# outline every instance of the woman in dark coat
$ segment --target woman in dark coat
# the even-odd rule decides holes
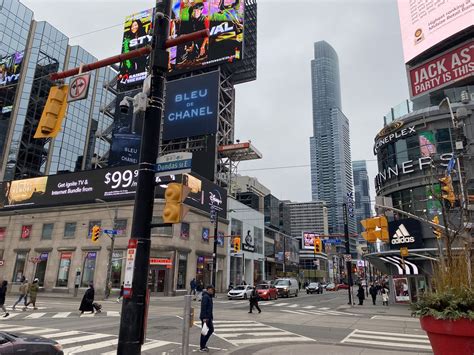
[[[0,289],[0,307],[5,313],[3,317],[8,317],[9,315],[4,305],[5,303],[5,299],[7,291],[7,287],[8,283],[5,279],[5,281],[3,281],[1,286]]]
[[[80,310],[82,315],[85,312],[90,312],[94,313],[94,309],[93,305],[94,299],[94,289],[93,284],[90,284],[83,297],[81,303],[79,310]]]
[[[359,305],[363,305],[363,302],[365,298],[365,293],[363,288],[361,284],[359,284],[359,288],[357,292],[357,296],[359,299]]]

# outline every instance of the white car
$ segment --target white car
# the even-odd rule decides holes
[[[227,295],[229,299],[248,299],[251,295],[253,288],[253,286],[247,285],[239,285],[230,290]]]

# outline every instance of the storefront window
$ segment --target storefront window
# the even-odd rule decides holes
[[[181,225],[181,229],[180,236],[183,240],[184,239],[188,240],[190,236],[190,227],[189,223],[182,222]]]
[[[117,232],[117,236],[124,236],[126,235],[127,225],[127,219],[116,219],[114,223],[114,230],[118,231]]]
[[[44,252],[39,255],[40,262],[36,265],[35,278],[38,278],[39,282],[38,282],[40,287],[44,286],[44,281],[47,263],[49,254],[46,252]]]
[[[61,253],[60,260],[60,262],[58,274],[56,286],[59,287],[67,287],[68,285],[68,278],[70,266],[71,265],[72,253],[70,252],[64,252],[66,253]]]
[[[240,235],[242,238],[243,234],[243,225],[242,221],[232,218],[231,221],[231,235]]]
[[[165,227],[155,227],[151,229],[151,232],[152,236],[155,235],[163,236],[172,237],[173,229],[172,231],[173,226],[167,226]],[[162,217],[160,216],[153,216],[152,220],[152,224],[163,224],[164,222]]]
[[[255,249],[255,253],[262,254],[263,254],[263,230],[257,227],[254,227],[254,239]]]
[[[262,281],[263,279],[263,261],[260,261],[254,260],[254,277],[253,284],[256,285]]]
[[[240,285],[243,280],[243,268],[242,257],[237,257],[231,256],[230,263],[230,282],[231,282],[235,285]]]
[[[76,226],[76,222],[69,222],[65,223],[64,235],[64,239],[71,239],[75,238]]]
[[[440,129],[436,131],[436,142],[437,150],[439,154],[450,153],[453,151],[451,143],[451,138],[449,128],[443,128],[445,129]]]
[[[187,254],[183,254],[179,253],[178,273],[177,288],[178,290],[182,289],[186,289],[186,279],[187,259]]]
[[[52,239],[52,235],[54,224],[52,223],[46,223],[48,224],[43,224],[42,230],[42,234],[41,239],[44,240],[50,240]]]
[[[82,277],[81,287],[88,287],[94,280],[96,261],[97,252],[86,252],[84,262]]]
[[[121,284],[122,270],[123,260],[123,251],[115,251],[113,252],[112,263],[111,280],[112,284],[112,288],[120,288]]]
[[[12,281],[15,282],[20,282],[23,275],[24,275],[26,262],[27,254],[27,252],[18,252],[17,255]]]

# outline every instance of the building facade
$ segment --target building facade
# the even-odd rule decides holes
[[[321,41],[314,44],[315,58],[311,61],[312,83],[313,129],[313,135],[310,139],[311,175],[312,199],[316,201],[325,201],[328,205],[329,233],[343,233],[344,229],[342,204],[346,202],[347,196],[353,192],[350,140],[349,133],[349,122],[342,111],[338,56],[335,50],[326,41]],[[355,221],[350,218],[350,233],[355,232]],[[351,250],[355,251],[356,244],[355,240],[351,239]]]
[[[288,216],[288,221],[289,227],[285,229],[289,230],[289,235],[295,238],[301,238],[304,231],[308,231],[320,234],[329,234],[328,218],[328,211],[325,202],[315,201],[310,202],[297,202],[285,203],[283,208],[285,209]]]
[[[367,169],[367,164],[365,160],[361,160],[352,162],[354,185],[354,192],[355,190],[354,198],[355,202],[354,215],[356,223],[358,238],[358,246],[366,246],[366,240],[360,236],[364,230],[360,222],[362,220],[371,217],[371,204],[369,183],[369,179]]]

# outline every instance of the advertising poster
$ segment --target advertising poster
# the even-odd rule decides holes
[[[210,231],[209,228],[203,228],[202,231],[202,240],[205,242],[209,242],[209,235]]]
[[[436,153],[436,149],[434,133],[430,131],[421,131],[423,132],[419,132],[419,140],[421,156],[424,157],[429,157]]]
[[[254,239],[250,230],[249,229],[243,238],[242,246],[242,250],[252,252],[256,251],[255,250],[255,248]]]
[[[3,199],[2,207],[14,206],[24,206],[33,205],[43,202],[47,184],[48,177],[40,177],[13,181],[7,181],[2,183],[2,189],[0,199]]]
[[[314,250],[314,238],[319,237],[319,234],[310,232],[303,232],[302,243],[302,249],[303,249],[310,250],[308,249]]]
[[[151,44],[152,35],[151,37],[154,9],[149,9],[141,12],[130,15],[125,19],[124,28],[124,32],[122,44],[122,53],[126,53],[146,46]],[[121,62],[120,65],[118,80],[118,84],[119,91],[123,91],[135,86],[140,85],[146,77],[148,70],[148,64],[149,60],[148,56],[143,56]]]
[[[224,247],[224,236],[225,234],[223,232],[219,231],[217,235],[217,243],[219,247]]]
[[[217,71],[209,73],[195,76],[183,79],[167,82],[166,88],[165,109],[163,124],[163,140],[168,140],[216,133],[217,129],[218,106],[219,84],[219,73]]]
[[[393,279],[395,294],[395,301],[401,303],[411,302],[410,301],[409,290],[408,286],[408,282],[407,278],[395,278]]]
[[[3,241],[5,239],[6,233],[6,227],[0,227],[0,241]]]
[[[398,4],[404,57],[406,63],[425,51],[462,30],[473,25],[474,4],[474,0],[430,0],[416,1],[398,0]]]
[[[114,166],[135,164],[139,164],[139,159],[141,143],[141,136],[134,134],[123,134],[117,133],[113,135],[112,142],[109,157],[109,166]]]
[[[460,81],[467,78],[474,76],[474,39],[467,42],[435,57],[415,67],[408,69],[408,77],[411,97],[416,97],[433,91]]]
[[[28,239],[30,237],[32,228],[32,225],[24,225],[22,226],[21,235],[21,239]]]
[[[14,54],[6,56],[0,59],[0,88],[3,86],[10,85],[18,83],[20,75],[21,67],[22,62],[24,54],[23,52],[15,52]]]
[[[423,238],[421,223],[415,219],[407,218],[408,219],[403,219],[389,222],[389,227],[390,249],[399,249],[403,247],[407,247],[409,249],[415,249],[424,247]]]
[[[209,65],[216,65],[220,63],[231,62],[242,59],[244,22],[244,0],[204,0],[197,2],[186,0],[174,0],[172,4],[172,20],[170,26],[170,37],[176,37],[205,29],[209,30],[210,34],[208,38],[193,41],[174,47],[170,49],[170,71],[177,71],[194,69]]]
[[[189,223],[182,222],[181,225],[180,237],[183,239],[184,239],[188,240],[190,235],[190,227]]]

